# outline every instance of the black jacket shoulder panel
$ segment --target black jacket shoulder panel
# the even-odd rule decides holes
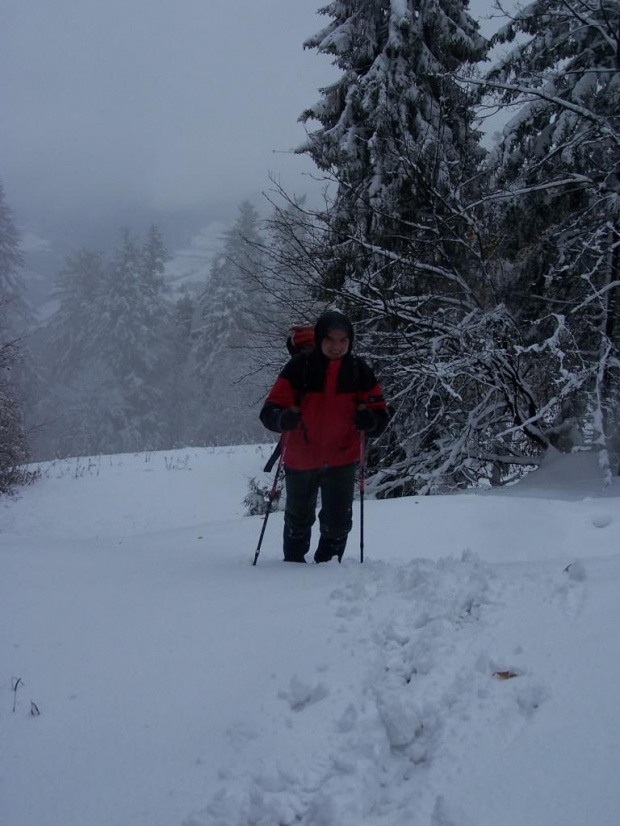
[[[357,357],[358,364],[360,389],[364,391],[370,391],[377,383],[377,379],[373,369],[364,359]]]
[[[290,384],[293,390],[297,392],[305,392],[308,388],[309,378],[311,370],[311,355],[302,353],[294,356],[287,362],[280,374],[280,377],[287,380]]]
[[[295,393],[322,392],[324,388],[327,359],[315,350],[308,354],[299,354],[290,359],[280,374],[282,378],[287,379]]]
[[[324,388],[327,359],[315,350],[309,354],[299,354],[290,359],[281,372],[280,376],[288,381],[294,391],[303,393],[308,392],[322,392]],[[376,385],[377,381],[373,370],[363,358],[349,354],[343,359],[338,382],[338,391],[352,393],[369,391]]]
[[[372,389],[376,383],[376,379],[372,369],[365,360],[357,356],[351,356],[343,360],[341,375],[339,379],[339,389],[343,392],[366,392]]]

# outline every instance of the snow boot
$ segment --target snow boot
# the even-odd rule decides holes
[[[308,551],[310,546],[311,533],[310,529],[300,534],[297,534],[289,530],[285,524],[283,544],[284,561],[306,563],[305,556]]]
[[[314,559],[315,563],[329,562],[332,558],[337,557],[340,564],[342,559],[346,545],[347,537],[343,538],[337,539],[329,539],[321,537],[316,551],[314,555]]]

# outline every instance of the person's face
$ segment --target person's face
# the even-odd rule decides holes
[[[329,360],[336,360],[342,358],[348,352],[350,341],[346,332],[339,330],[330,330],[321,342],[321,351]]]

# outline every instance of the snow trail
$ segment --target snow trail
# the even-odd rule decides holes
[[[88,824],[92,826],[389,826],[584,826],[615,826],[620,805],[616,775],[620,757],[617,686],[620,682],[620,523],[618,485],[601,493],[583,455],[559,459],[512,491],[367,502],[366,562],[357,561],[358,517],[343,564],[292,566],[281,563],[282,513],[273,513],[258,566],[250,566],[262,520],[242,516],[247,483],[263,466],[269,448],[245,447],[51,463],[38,484],[0,503],[0,738],[0,813],[13,826]],[[31,700],[42,713],[31,716]]]
[[[357,826],[361,823],[377,826],[461,826],[469,821],[458,801],[451,802],[451,785],[468,772],[476,751],[508,751],[553,694],[553,677],[542,662],[532,662],[521,643],[516,622],[508,649],[504,637],[506,620],[525,614],[533,600],[547,602],[547,619],[560,645],[570,633],[568,603],[587,604],[584,583],[557,567],[543,584],[530,576],[527,566],[492,566],[467,553],[460,559],[418,560],[402,565],[368,562],[363,566],[347,564],[345,581],[329,595],[329,609],[334,617],[333,636],[340,637],[343,650],[353,659],[363,656],[365,663],[359,682],[345,687],[331,681],[328,668],[317,683],[302,685],[294,674],[289,701],[296,714],[314,714],[310,727],[322,726],[324,750],[304,767],[290,767],[272,755],[260,758],[261,769],[246,777],[243,770],[226,770],[226,782],[204,809],[187,817],[182,826],[291,826]],[[284,714],[278,724],[295,738],[298,730]],[[254,766],[256,757],[245,761],[238,753],[235,763]]]

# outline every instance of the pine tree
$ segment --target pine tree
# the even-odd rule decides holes
[[[148,291],[153,299],[157,300],[165,289],[165,281],[164,276],[166,263],[171,259],[161,233],[156,225],[150,225],[146,242],[142,245],[142,264],[143,274],[142,279],[145,291]]]
[[[22,466],[28,457],[28,452],[23,424],[23,413],[16,391],[12,373],[19,360],[19,342],[16,337],[16,330],[26,309],[23,286],[19,277],[19,270],[23,263],[19,247],[19,236],[10,211],[5,202],[3,189],[0,183],[0,494],[8,492],[13,485],[27,481],[28,475]]]
[[[98,303],[104,287],[105,263],[103,254],[84,248],[68,256],[64,267],[55,280],[52,295],[58,303],[58,309],[52,317],[48,328],[50,349],[50,354],[53,361],[54,380],[67,382],[82,372],[85,364],[93,360],[95,343],[93,333],[98,321]]]
[[[161,272],[165,256],[157,233],[152,231],[146,246],[141,246],[129,231],[125,229],[122,240],[107,270],[104,289],[98,301],[99,322],[95,331],[96,345],[108,388],[108,402],[102,412],[106,414],[100,422],[107,432],[106,441],[120,450],[154,449],[161,446],[163,432],[167,428],[163,420],[165,382],[169,378],[171,317],[169,305],[165,297]]]
[[[488,48],[464,2],[437,0],[423,4],[412,0],[343,0],[323,7],[332,22],[305,45],[332,56],[343,74],[301,118],[321,123],[302,148],[335,184],[333,199],[317,216],[325,231],[313,256],[323,265],[322,296],[350,313],[358,323],[358,345],[373,360],[396,413],[379,457],[383,468],[377,491],[387,494],[440,491],[474,483],[482,477],[500,477],[499,466],[533,461],[531,455],[547,444],[535,426],[529,427],[531,396],[519,357],[519,332],[497,293],[498,268],[492,256],[494,244],[483,205],[486,185],[485,156],[475,126],[476,102],[464,81]]]
[[[282,344],[293,324],[312,324],[320,313],[323,305],[319,297],[323,272],[319,260],[313,254],[317,247],[317,239],[322,233],[322,229],[312,210],[305,205],[305,198],[290,198],[278,184],[278,202],[271,199],[272,212],[265,222],[265,240],[258,249],[261,263],[259,287],[265,304],[265,322],[257,332],[257,352],[261,365],[265,366],[271,374],[282,367]]]
[[[498,42],[511,42],[516,35],[528,35],[488,74],[488,87],[502,106],[522,105],[505,129],[497,154],[497,194],[506,205],[503,214],[501,254],[511,262],[503,285],[504,297],[525,332],[525,356],[531,361],[532,389],[536,393],[539,424],[560,448],[581,443],[593,427],[597,444],[610,448],[615,465],[620,461],[620,375],[619,344],[620,222],[617,211],[620,192],[620,59],[620,4],[615,0],[585,3],[574,0],[537,0],[517,15],[497,36]]]
[[[27,313],[24,286],[19,274],[24,262],[20,249],[20,238],[10,210],[5,201],[3,186],[0,181],[0,310],[3,325],[5,329],[10,326],[14,330],[18,318],[24,317]]]
[[[166,440],[170,447],[177,448],[193,443],[195,436],[194,422],[199,421],[201,414],[196,383],[192,371],[191,355],[193,339],[193,324],[196,311],[195,296],[182,288],[181,295],[177,299],[172,311],[171,348],[171,365],[170,378],[166,392],[166,401],[168,428]]]
[[[166,294],[164,270],[168,254],[157,227],[151,227],[146,242],[140,243],[128,230],[124,230],[121,242],[110,262],[101,254],[84,248],[70,255],[56,281],[54,294],[60,306],[48,325],[49,349],[51,360],[49,390],[40,405],[48,425],[41,441],[41,451],[46,455],[84,455],[167,447],[171,444],[175,403],[183,403],[172,398],[174,333],[172,306]]]
[[[192,354],[195,376],[201,392],[201,410],[195,438],[202,444],[247,442],[265,434],[257,416],[263,385],[256,375],[254,364],[254,339],[265,320],[265,296],[260,286],[260,254],[261,241],[258,212],[248,201],[239,206],[239,215],[233,227],[225,234],[223,255],[213,262],[209,283],[200,299],[201,319]]]
[[[331,24],[304,44],[334,58],[334,62],[343,73],[339,81],[323,90],[323,99],[302,114],[303,121],[318,120],[322,128],[310,133],[307,143],[300,149],[311,155],[318,167],[330,173],[337,183],[337,191],[327,219],[330,233],[325,286],[339,288],[349,279],[367,288],[392,284],[405,261],[407,269],[416,264],[415,278],[421,276],[420,265],[426,261],[452,271],[454,254],[459,248],[445,240],[453,238],[462,208],[460,202],[480,159],[479,135],[472,127],[474,112],[469,95],[449,76],[458,68],[481,59],[486,45],[462,1],[447,0],[419,3],[414,0],[343,0],[326,5],[320,12],[333,18]],[[365,283],[363,272],[371,269],[370,285]]]
[[[21,406],[16,396],[15,389],[11,379],[11,369],[17,358],[15,347],[10,343],[0,344],[0,494],[9,492],[13,485],[25,483],[31,475],[25,470],[24,465],[28,458],[29,454],[24,432]]]

